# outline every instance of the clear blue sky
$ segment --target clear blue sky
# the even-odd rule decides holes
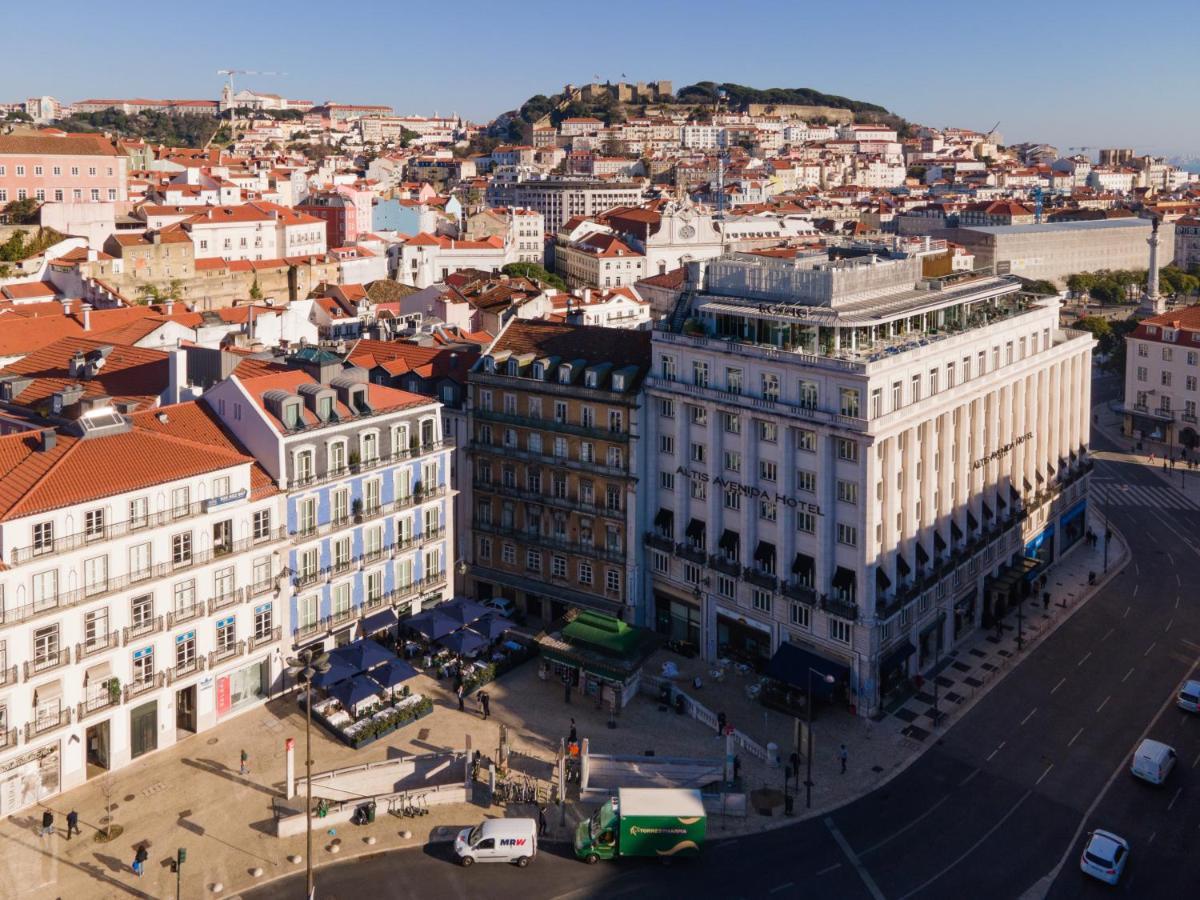
[[[998,120],[1006,141],[1043,140],[1061,146],[1131,146],[1143,150],[1200,156],[1200,135],[1194,38],[1200,5],[1179,0],[1099,0],[1083,4],[1027,2],[914,5],[885,0],[713,2],[709,0],[613,0],[598,4],[520,0],[510,3],[452,0],[448,3],[304,0],[281,4],[212,0],[204,4],[117,5],[71,0],[47,5],[37,23],[19,25],[3,12],[9,33],[0,40],[0,100],[47,93],[68,101],[94,96],[216,98],[222,81],[214,70],[227,67],[287,72],[286,77],[242,77],[248,87],[316,101],[386,102],[402,113],[457,112],[481,122],[537,93],[555,93],[565,82],[585,83],[597,72],[602,79],[671,80],[678,87],[700,80],[730,81],[758,87],[806,87],[878,103],[916,122],[988,129]]]

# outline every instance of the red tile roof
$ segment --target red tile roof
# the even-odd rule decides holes
[[[16,405],[30,407],[49,398],[56,392],[76,384],[81,385],[86,396],[108,395],[117,401],[133,403],[142,408],[156,406],[161,393],[168,385],[168,354],[160,351],[75,337],[65,337],[39,348],[1,370],[0,375],[22,375],[33,380],[13,401]],[[106,345],[113,348],[95,376],[87,379],[69,376],[69,361],[76,352],[85,354]]]
[[[273,390],[281,390],[290,393],[296,393],[300,385],[318,383],[313,377],[300,370],[290,369],[278,373],[240,379],[244,389],[259,406],[267,417],[281,432],[285,430],[283,424],[266,406],[263,400],[265,394]],[[367,384],[367,401],[374,414],[392,411],[429,404],[431,399],[423,396],[378,385]],[[322,424],[306,408],[302,408],[301,416],[307,427],[318,427]],[[336,403],[338,415],[349,418],[354,414],[342,404]]]

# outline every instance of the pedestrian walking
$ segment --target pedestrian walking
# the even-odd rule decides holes
[[[724,735],[726,730],[727,718],[726,713],[722,711],[717,713],[717,736],[718,738]]]
[[[139,878],[144,876],[144,865],[148,858],[148,852],[145,845],[139,845],[135,854],[135,858],[132,867],[133,871]]]
[[[460,682],[456,689],[456,693],[458,705],[458,711],[464,712],[464,701],[465,693],[463,684]]]
[[[250,771],[248,763],[249,759],[248,752],[243,748],[240,753],[240,775],[248,775]]]
[[[42,816],[42,820],[40,836],[44,837],[53,833],[54,829],[54,818],[53,813],[48,809],[44,809]]]
[[[481,691],[479,697],[484,720],[488,719],[490,715],[490,695],[485,691]]]
[[[1043,606],[1044,610],[1048,610],[1048,607],[1050,603],[1051,595],[1049,591],[1044,591],[1042,599],[1043,599]]]
[[[67,815],[66,820],[68,828],[66,839],[70,840],[72,832],[81,836],[81,831],[78,825],[78,813],[73,808]]]
[[[573,717],[570,720],[570,725],[568,739],[568,744],[575,744],[578,740],[576,723]]]
[[[795,781],[799,782],[800,763],[801,761],[798,752],[794,751],[790,755],[789,761],[792,771],[792,776]]]
[[[539,836],[545,836],[547,832],[547,820],[545,807],[538,806],[538,832]]]
[[[838,755],[840,763],[840,774],[845,774],[846,772],[848,756],[848,752],[845,744],[843,743],[840,747]]]
[[[568,704],[571,702],[571,677],[569,672],[564,671],[562,678],[564,687],[564,702]]]

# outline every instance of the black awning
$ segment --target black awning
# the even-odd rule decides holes
[[[765,674],[769,677],[794,687],[807,689],[811,681],[814,693],[829,697],[837,684],[849,682],[850,668],[842,663],[828,660],[796,644],[784,641],[779,647],[767,666]],[[832,677],[832,683],[826,681],[825,677]]]
[[[687,538],[694,540],[699,540],[704,536],[705,530],[705,523],[701,520],[694,518],[689,521],[685,534]]]
[[[985,501],[981,503],[982,508],[982,512],[985,519],[993,519],[993,512],[990,506]]]
[[[1025,490],[1028,491],[1032,489],[1032,486],[1027,478],[1023,478],[1023,485]]]
[[[877,567],[876,574],[877,590],[882,591],[888,590],[891,586],[892,582],[882,567]]]
[[[766,563],[774,561],[776,556],[776,549],[774,544],[766,541],[760,541],[757,546],[754,555],[754,560],[758,562]]]
[[[908,576],[911,572],[911,568],[902,554],[897,554],[896,561],[896,568],[898,573],[901,577]]]
[[[740,536],[738,532],[729,529],[725,529],[722,534],[718,544],[719,548],[730,552],[736,554],[739,548],[740,542]]]
[[[879,668],[881,673],[888,670],[895,668],[900,664],[907,662],[908,658],[917,650],[910,640],[904,639],[898,646],[884,654],[881,658]]]
[[[834,588],[853,589],[856,585],[856,576],[853,570],[838,565],[832,579],[832,584]]]
[[[815,562],[814,558],[802,553],[797,553],[794,559],[792,567],[792,573],[799,576],[802,580],[811,579],[815,572]]]
[[[928,563],[930,558],[922,543],[918,542],[916,545],[916,557],[919,565],[924,565]]]
[[[1022,499],[1020,493],[1015,486],[1010,484],[1010,488],[1009,492],[1011,500],[1014,502],[1018,502]],[[1026,480],[1025,484],[1028,489],[1028,483]]]
[[[998,509],[1003,510],[1007,509],[1007,503],[1002,495],[997,494],[996,501]]]
[[[934,540],[935,550],[938,552],[942,552],[947,549],[947,545],[939,530],[934,532]]]
[[[968,528],[973,531],[978,529],[979,525],[978,521],[971,510],[968,509],[967,514],[967,520]]]
[[[1035,475],[1036,481],[1040,484],[1045,482],[1045,478],[1040,470],[1036,470]],[[1028,489],[1028,483],[1026,483],[1027,487]]]
[[[963,533],[956,520],[951,520],[951,531],[953,539],[958,540],[962,539]]]
[[[1053,478],[1055,475],[1055,469],[1052,465],[1048,464],[1046,472],[1049,478]]]
[[[363,620],[361,630],[361,635],[371,635],[377,632],[397,624],[398,617],[395,611],[389,607],[379,612],[372,614]]]
[[[654,523],[655,528],[665,533],[669,533],[673,531],[673,511],[666,508],[660,508],[655,517]]]
[[[1071,462],[1074,463],[1077,458],[1077,452],[1073,448],[1069,454]]]

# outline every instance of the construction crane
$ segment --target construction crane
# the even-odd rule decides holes
[[[216,74],[228,76],[228,85],[231,95],[234,90],[234,75],[245,75],[284,76],[288,73],[282,73],[266,71],[245,70],[233,69],[219,69]]]
[[[984,138],[989,138],[996,132],[1001,122],[998,120],[989,131],[985,133]]]

